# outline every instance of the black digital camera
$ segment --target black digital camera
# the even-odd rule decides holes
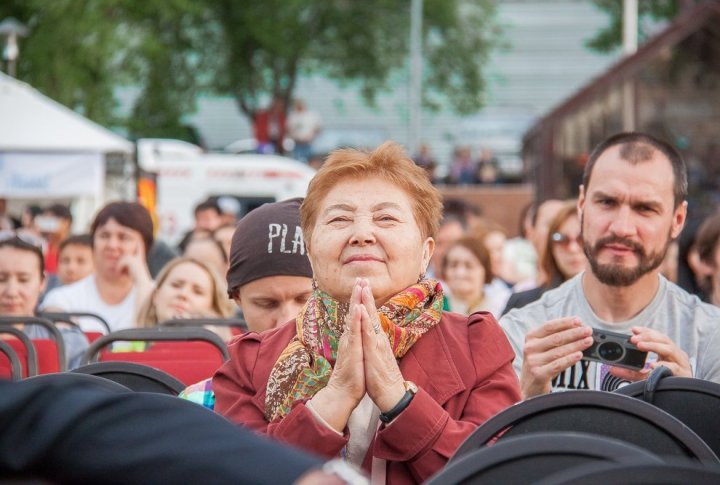
[[[583,360],[595,361],[614,366],[622,367],[634,370],[639,370],[644,367],[647,356],[647,352],[639,350],[635,345],[630,342],[630,335],[622,334],[595,328],[593,328],[593,344],[583,352]]]

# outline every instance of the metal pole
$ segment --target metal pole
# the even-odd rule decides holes
[[[412,154],[417,153],[419,149],[421,136],[422,71],[422,22],[423,0],[411,0],[411,34],[410,38],[411,54],[410,88],[409,103],[409,149]]]
[[[637,50],[638,44],[638,0],[623,0],[623,53],[627,56],[634,54]],[[623,127],[624,131],[632,131],[636,130],[637,121],[636,118],[636,108],[635,89],[634,82],[630,79],[626,79],[622,87],[623,103],[622,113],[623,115]]]

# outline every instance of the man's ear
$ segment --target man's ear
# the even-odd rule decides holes
[[[232,298],[235,303],[240,310],[242,310],[242,305],[241,300],[240,291],[241,290],[237,289],[234,294],[233,298]]]
[[[582,220],[582,214],[584,209],[585,201],[585,189],[584,185],[581,184],[579,187],[579,193],[577,201],[577,212],[578,218]]]
[[[686,220],[688,203],[684,200],[673,212],[673,218],[671,232],[671,238],[673,239],[677,238],[680,234],[684,226]]]
[[[46,289],[47,285],[47,281],[48,279],[45,272],[44,271],[41,275],[41,279],[40,294],[44,293]]]

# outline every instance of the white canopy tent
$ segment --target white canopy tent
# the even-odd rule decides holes
[[[128,155],[133,153],[134,148],[132,143],[47,97],[28,85],[0,72],[0,196],[9,198],[42,199],[73,198],[79,202],[75,208],[76,216],[89,217],[103,200],[105,181],[105,154],[112,153]]]

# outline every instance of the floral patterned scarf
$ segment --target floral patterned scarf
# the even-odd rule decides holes
[[[287,415],[296,401],[312,398],[316,393],[327,385],[337,357],[338,342],[344,330],[345,317],[349,309],[349,303],[341,303],[317,288],[296,319],[297,335],[281,353],[270,374],[266,390],[265,415],[270,422]],[[423,334],[438,324],[442,313],[443,293],[441,285],[436,280],[424,279],[398,293],[378,309],[382,329],[387,335],[396,358],[401,358]]]

